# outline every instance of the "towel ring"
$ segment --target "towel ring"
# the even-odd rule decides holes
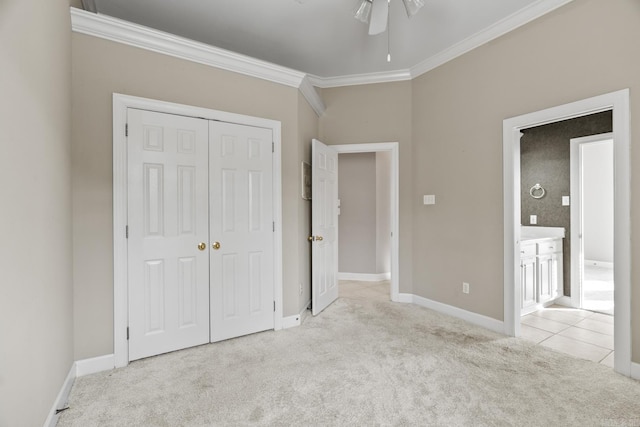
[[[546,193],[544,188],[538,183],[536,183],[530,190],[530,194],[533,198],[538,199],[544,197],[545,193]]]

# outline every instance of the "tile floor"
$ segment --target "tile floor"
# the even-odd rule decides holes
[[[607,314],[613,315],[614,311],[614,277],[613,268],[597,265],[593,265],[585,264],[584,268],[583,291],[583,308],[591,311],[595,311]]]
[[[613,368],[614,347],[613,336],[614,327],[613,323],[614,317],[609,315],[554,305],[522,317],[521,322],[521,336],[525,339],[564,353],[580,358],[594,361]]]

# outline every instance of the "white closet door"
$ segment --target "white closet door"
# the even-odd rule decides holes
[[[208,122],[204,120],[138,110],[128,109],[128,136],[128,221],[129,361],[209,342],[209,304],[208,187]]]
[[[210,253],[211,283],[211,338],[213,342],[274,328],[274,281],[273,256],[274,244],[272,186],[272,130],[219,122],[210,122],[209,128],[210,142],[210,240],[212,249]]]

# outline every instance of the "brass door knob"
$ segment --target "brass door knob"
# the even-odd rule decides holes
[[[197,246],[200,251],[204,251],[206,248],[206,243],[202,242],[197,245],[199,246]]]
[[[215,250],[216,250],[220,249],[221,245],[219,242],[215,242],[212,244],[212,248]]]
[[[310,236],[309,238],[308,236],[308,241],[312,242],[315,241],[322,241],[323,239],[323,237],[321,236]]]
[[[316,236],[316,240],[321,241],[323,240],[323,237],[321,236]]]

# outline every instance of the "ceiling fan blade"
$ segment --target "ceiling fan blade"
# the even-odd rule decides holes
[[[369,31],[369,35],[374,35],[382,33],[386,30],[389,10],[388,0],[373,0],[370,22]]]

